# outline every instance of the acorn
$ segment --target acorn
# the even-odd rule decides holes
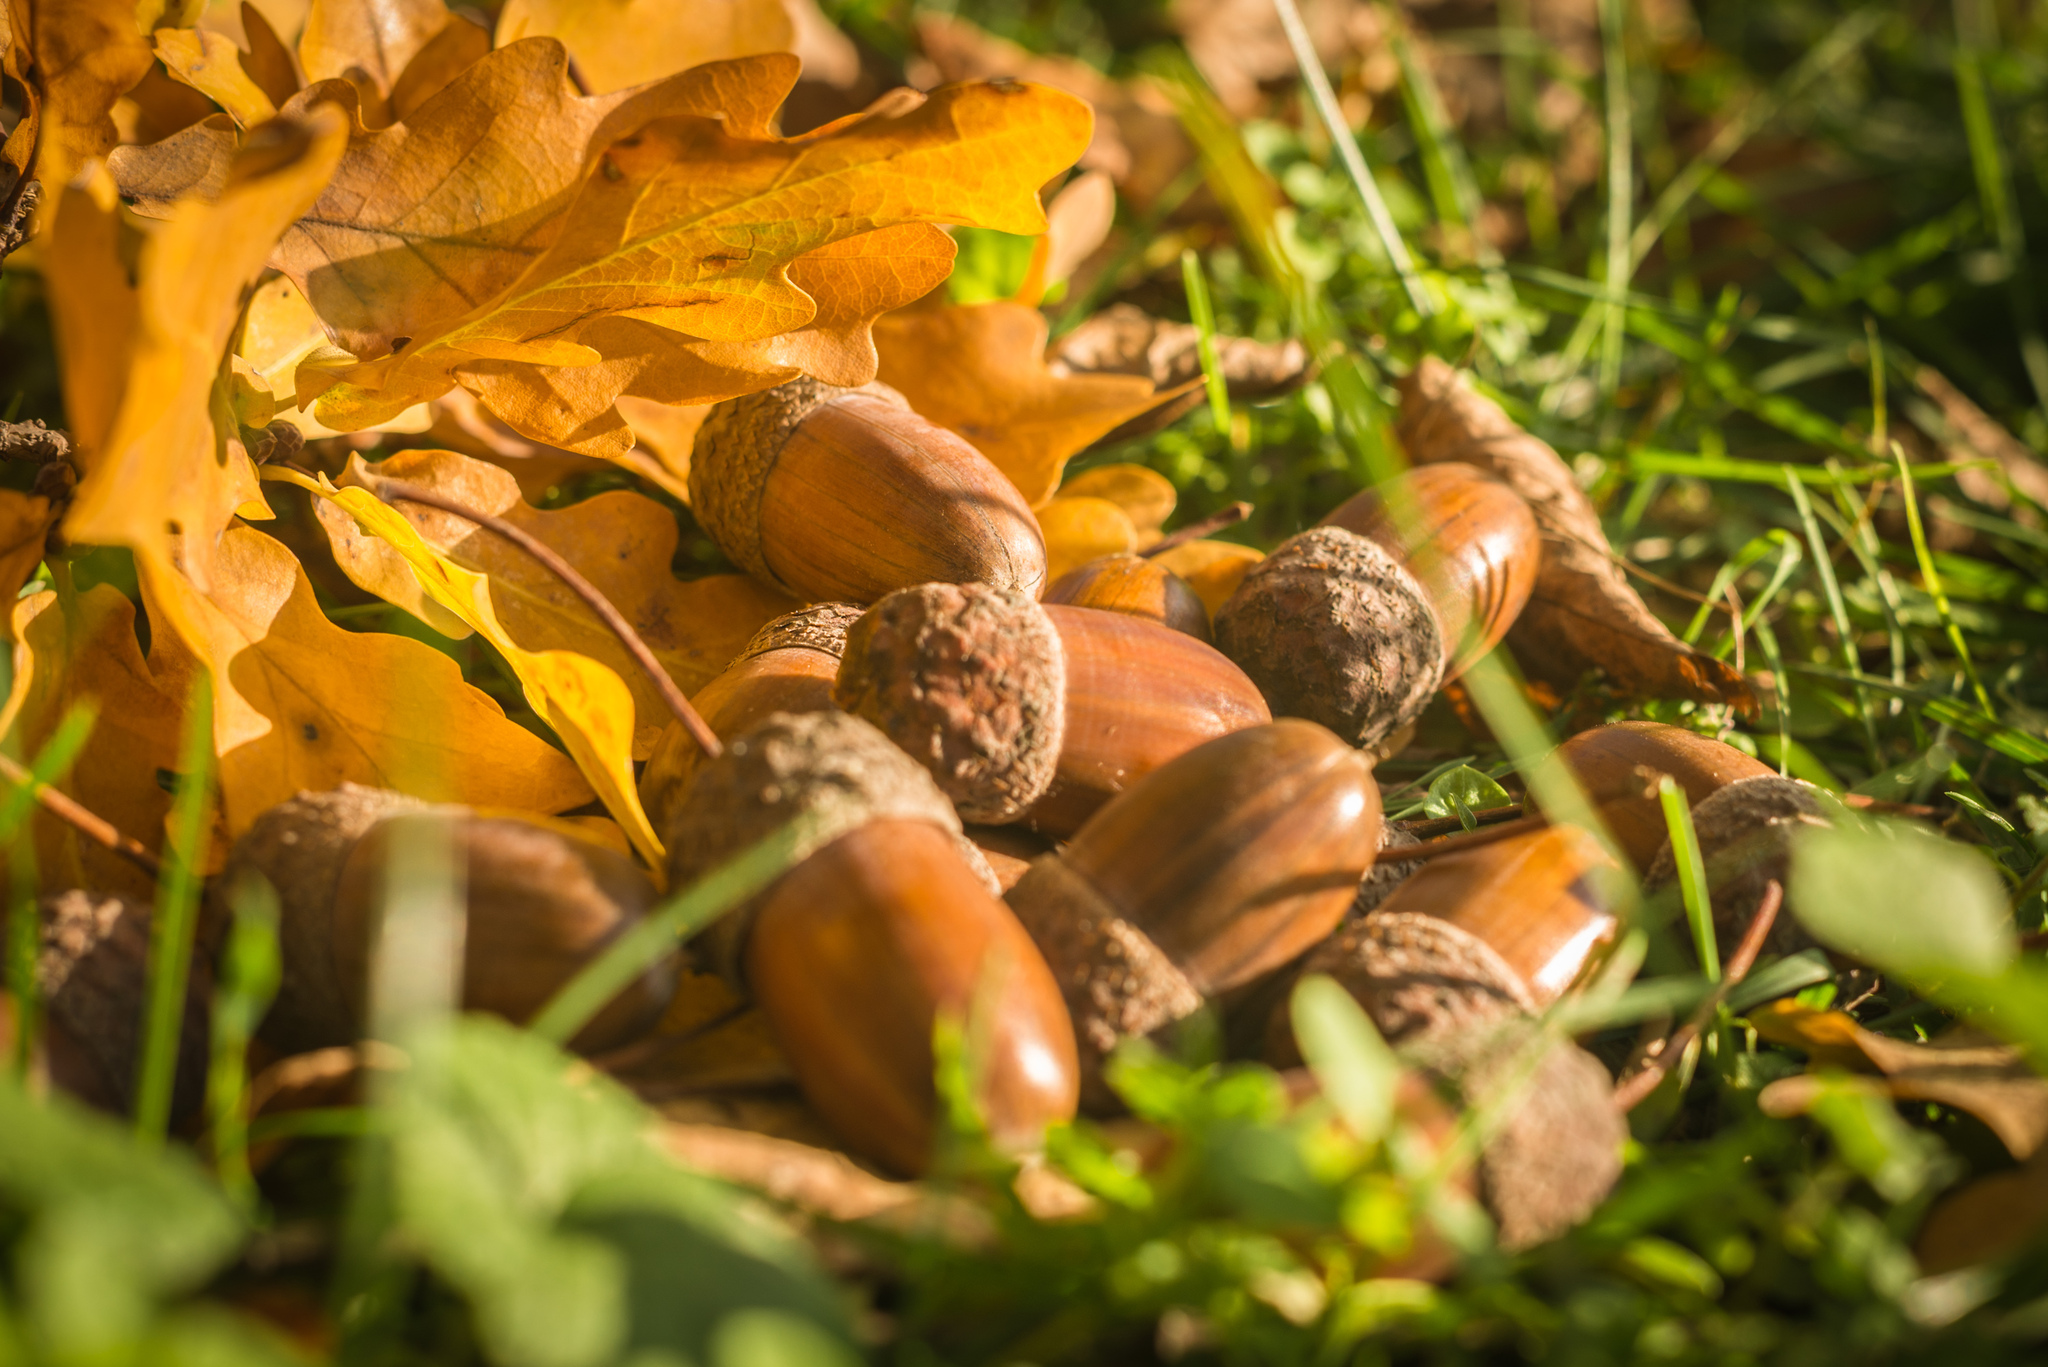
[[[267,877],[281,898],[282,987],[261,1032],[275,1047],[294,1053],[354,1042],[365,1028],[371,962],[394,840],[403,838],[402,825],[428,823],[434,839],[447,841],[460,870],[466,920],[462,1006],[524,1022],[546,1004],[579,970],[643,917],[657,898],[652,884],[627,856],[581,835],[564,823],[423,803],[389,791],[346,784],[330,792],[305,792],[264,812],[234,845],[219,886],[232,887],[246,869]],[[586,1053],[614,1048],[653,1027],[675,990],[673,962],[656,963],[587,1024],[571,1043]]]
[[[1379,915],[1412,914],[1433,917],[1484,942],[1527,987],[1530,1000],[1539,1009],[1557,1000],[1578,976],[1592,955],[1612,939],[1617,923],[1587,876],[1614,863],[1589,833],[1575,826],[1554,825],[1423,863],[1378,905]]]
[[[1034,861],[1052,848],[1051,842],[1025,827],[1017,825],[1003,826],[974,825],[965,827],[962,833],[979,851],[996,877],[1000,891],[1005,894],[1023,875]]]
[[[714,405],[696,435],[689,476],[692,512],[720,549],[742,569],[804,601],[873,601],[898,588],[933,581],[986,583],[1036,596],[1046,582],[1047,558],[1042,533],[1020,493],[995,465],[961,437],[918,416],[895,390],[879,383],[848,389],[801,376],[775,388]]]
[[[1444,462],[1411,469],[1384,486],[1359,493],[1325,517],[1320,525],[1338,527],[1375,541],[1402,562],[1421,583],[1436,610],[1445,649],[1444,681],[1455,679],[1502,640],[1533,592],[1541,551],[1540,533],[1529,505],[1508,485],[1474,466]]]
[[[833,706],[831,694],[849,627],[865,609],[849,602],[816,603],[776,618],[764,625],[720,675],[707,682],[689,701],[711,730],[724,741],[748,730],[773,713],[830,710]],[[655,830],[665,829],[703,756],[700,747],[680,722],[668,723],[641,774],[639,789],[642,804]]]
[[[1208,739],[1270,720],[1256,687],[1219,652],[1184,633],[1129,615],[1034,602],[1022,595],[980,585],[931,585],[901,591],[878,603],[851,629],[834,696],[841,707],[872,722],[929,769],[968,821],[995,825],[1023,818],[1044,835],[1065,836],[1129,783]]]
[[[1589,800],[1603,817],[1618,847],[1639,871],[1648,869],[1669,836],[1659,792],[1659,778],[1670,775],[1692,807],[1722,787],[1739,780],[1775,774],[1775,770],[1729,745],[1678,727],[1647,721],[1626,721],[1588,730],[1566,740],[1555,753],[1569,766]]]
[[[1234,732],[1200,745],[1140,779],[1098,811],[1061,850],[1040,858],[1007,897],[1051,964],[1075,1017],[1091,1105],[1107,1100],[1099,1080],[1102,1061],[1121,1038],[1149,1033],[1198,1009],[1202,1000],[1278,968],[1327,935],[1343,916],[1379,846],[1380,799],[1368,759],[1322,727],[1284,720]]]
[[[1189,583],[1155,560],[1133,554],[1104,556],[1078,567],[1053,582],[1044,593],[1043,602],[1123,613],[1162,624],[1208,644],[1212,639],[1208,610]]]
[[[712,965],[749,991],[764,1013],[812,1106],[853,1148],[899,1172],[920,1173],[931,1160],[937,1117],[932,1034],[940,1017],[956,1017],[977,1047],[979,1101],[993,1137],[1008,1147],[1034,1144],[1047,1126],[1073,1116],[1077,1090],[1074,1032],[1047,964],[1010,910],[985,885],[959,852],[959,819],[928,773],[870,725],[840,712],[772,715],[700,768],[669,830],[671,886],[690,884],[799,816],[816,823],[797,861],[761,894],[713,926],[702,942]]]
[[[1305,718],[1329,728],[1349,743],[1374,748],[1416,719],[1438,689],[1449,651],[1429,594],[1413,574],[1379,543],[1339,527],[1319,527],[1292,537],[1252,568],[1214,617],[1216,646],[1255,682],[1275,715]]]
[[[1772,772],[1736,780],[1708,794],[1691,812],[1705,869],[1716,936],[1723,954],[1730,952],[1746,932],[1770,881],[1788,887],[1793,839],[1801,829],[1829,824],[1816,790],[1811,785]],[[1781,915],[1773,923],[1763,949],[1783,955],[1813,947],[1814,943],[1794,917]],[[1651,863],[1645,878],[1645,894],[1654,894],[1676,883],[1676,866],[1668,840]]]

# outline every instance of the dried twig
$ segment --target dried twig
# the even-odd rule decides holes
[[[1744,979],[1756,960],[1776,920],[1783,901],[1783,889],[1777,880],[1767,882],[1749,927],[1725,966],[1722,981],[1691,1017],[1640,1070],[1617,1083],[1613,1099],[1617,1110],[1628,1112],[1654,1092],[1677,1059],[1681,1058],[1711,1021],[1733,988]]]
[[[1439,839],[1425,841],[1418,845],[1382,850],[1377,857],[1377,864],[1392,864],[1434,859],[1511,839],[1545,827],[1550,823],[1542,814],[1521,814],[1493,825]]]
[[[29,789],[34,800],[46,810],[65,821],[94,842],[128,859],[153,877],[161,875],[161,865],[155,856],[137,840],[121,832],[111,824],[54,787],[37,781],[31,771],[5,755],[0,753],[0,779]]]
[[[1461,833],[1466,829],[1463,820],[1457,816],[1394,822],[1403,832],[1420,840]],[[1525,813],[1521,803],[1512,803],[1503,806],[1471,811],[1470,816],[1478,827],[1487,827],[1521,818]]]
[[[0,458],[22,460],[42,465],[70,461],[73,443],[67,432],[47,427],[41,420],[32,419],[24,422],[0,422]]]
[[[1253,510],[1253,505],[1244,501],[1238,501],[1214,514],[1178,529],[1137,553],[1142,557],[1151,558],[1245,520]]]

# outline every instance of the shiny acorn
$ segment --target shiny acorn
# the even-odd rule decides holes
[[[1074,1013],[1092,1105],[1107,1100],[1098,1080],[1102,1060],[1121,1038],[1148,1033],[1194,1012],[1203,1000],[1281,966],[1326,936],[1343,916],[1379,845],[1381,818],[1379,794],[1368,759],[1323,728],[1298,720],[1246,728],[1206,742],[1141,778],[1097,812],[1063,848],[1038,860],[1007,898],[1046,955]]]
[[[1555,753],[1571,770],[1588,798],[1606,823],[1618,847],[1640,872],[1649,868],[1669,836],[1659,792],[1659,778],[1669,776],[1684,793],[1688,806],[1695,806],[1716,791],[1738,780],[1775,774],[1775,770],[1731,746],[1682,728],[1649,721],[1627,721],[1587,730],[1566,740]]]
[[[651,883],[626,855],[587,838],[565,823],[427,804],[384,790],[345,784],[333,791],[303,793],[262,813],[231,850],[220,886],[232,887],[249,871],[264,875],[280,895],[282,985],[261,1033],[288,1053],[354,1042],[365,1030],[371,961],[396,844],[409,839],[445,842],[460,872],[466,918],[461,1003],[523,1022],[545,1005],[581,968],[644,916],[657,898]],[[571,1042],[579,1051],[598,1052],[623,1044],[653,1027],[674,992],[674,963],[657,962],[593,1018]]]
[[[937,1116],[932,1038],[941,1017],[972,1025],[984,1046],[978,1100],[997,1143],[1022,1148],[1074,1113],[1078,1086],[1073,1028],[1046,962],[1014,916],[962,853],[958,818],[927,772],[865,722],[839,712],[772,715],[701,766],[668,830],[671,886],[689,885],[794,820],[810,823],[797,863],[703,937],[712,965],[749,993],[761,1008],[810,1105],[857,1151],[901,1173],[920,1173],[930,1161]]]
[[[901,591],[878,603],[851,629],[834,696],[841,707],[872,722],[930,770],[967,820],[995,824],[1024,819],[1043,835],[1069,835],[1101,805],[1138,778],[1211,738],[1270,720],[1263,700],[1244,674],[1212,648],[1181,632],[1126,614],[1039,603],[986,586],[933,584]]]
[[[1155,560],[1133,554],[1106,556],[1087,562],[1057,579],[1046,589],[1042,602],[1122,613],[1158,623],[1208,643],[1212,638],[1209,614],[1200,597],[1186,581]]]
[[[849,625],[864,611],[857,603],[825,602],[805,607],[768,621],[720,674],[707,682],[689,701],[715,735],[725,741],[752,728],[773,713],[829,710],[833,707],[832,692]],[[679,722],[669,722],[643,770],[638,786],[642,804],[655,830],[665,829],[703,757],[697,742]]]
[[[1036,596],[1048,573],[1045,542],[1027,504],[1001,471],[963,438],[916,415],[896,391],[880,384],[843,389],[806,377],[714,406],[696,435],[689,477],[692,509],[703,528],[735,565],[804,601],[842,600],[867,603],[903,586],[933,581],[987,583]]]

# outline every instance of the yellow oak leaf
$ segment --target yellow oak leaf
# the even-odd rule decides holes
[[[211,591],[203,592],[177,571],[140,566],[144,601],[154,625],[170,619],[193,625],[194,646],[168,630],[153,633],[150,665],[179,698],[193,669],[208,668],[216,686],[214,727],[226,826],[237,837],[264,810],[302,790],[325,790],[346,782],[391,788],[432,801],[551,813],[579,806],[594,794],[569,758],[508,718],[494,700],[463,681],[455,661],[423,642],[396,635],[350,632],[327,621],[298,562],[282,544],[249,526],[234,525],[221,536]]]
[[[508,0],[499,14],[495,40],[500,47],[525,37],[554,37],[566,45],[589,92],[603,93],[634,86],[711,61],[794,49],[795,28],[781,0],[695,0],[686,4],[670,0]]]
[[[589,784],[652,868],[663,868],[663,848],[640,805],[633,771],[634,697],[616,671],[594,659],[566,649],[528,650],[514,640],[498,618],[490,578],[460,565],[431,545],[399,511],[361,487],[337,488],[323,478],[315,481],[288,469],[271,472],[344,509],[366,534],[377,537],[400,555],[426,597],[489,641],[500,653],[519,681],[529,705],[561,738]]]
[[[0,602],[12,604],[43,558],[47,535],[55,519],[50,500],[42,496],[0,489]]]
[[[6,79],[9,94],[19,102],[15,124],[0,141],[0,173],[4,173],[5,190],[0,192],[0,221],[11,221],[20,197],[31,178],[41,124],[42,94],[31,74],[35,58],[31,43],[26,0],[0,0],[0,76]]]
[[[1094,467],[1068,479],[1060,487],[1058,497],[1062,499],[1084,497],[1105,499],[1121,507],[1130,520],[1136,534],[1136,546],[1141,549],[1160,539],[1162,526],[1177,505],[1177,491],[1169,479],[1146,467],[1127,462]]]
[[[128,375],[137,301],[119,250],[121,230],[115,186],[103,166],[94,167],[56,195],[65,228],[47,237],[42,276],[58,347],[65,410],[75,449],[88,465],[105,443],[115,418]]]
[[[67,185],[91,159],[107,156],[119,137],[111,113],[116,100],[136,85],[151,68],[153,53],[137,27],[135,0],[67,0],[58,4],[36,4],[30,17],[35,70],[42,91],[37,173],[47,189]]]
[[[339,435],[296,406],[296,369],[300,362],[329,346],[324,326],[303,295],[289,278],[277,277],[262,283],[250,298],[234,348],[235,354],[249,364],[252,382],[267,390],[277,404],[273,417],[296,425],[308,441]],[[413,435],[429,430],[435,421],[427,405],[418,405],[373,430]]]
[[[277,109],[271,97],[247,74],[239,47],[226,35],[208,30],[168,29],[155,33],[155,53],[173,77],[201,92],[221,107],[237,125],[246,128],[275,116]]]
[[[1015,84],[947,87],[914,104],[900,100],[794,139],[779,139],[735,116],[737,97],[720,99],[727,117],[662,117],[609,146],[566,214],[558,238],[508,289],[462,314],[412,335],[394,354],[331,372],[314,412],[323,422],[347,431],[464,383],[464,369],[492,361],[578,369],[610,358],[606,348],[646,346],[644,329],[621,336],[617,320],[635,320],[667,333],[714,343],[754,343],[812,326],[826,310],[793,277],[793,262],[839,242],[905,224],[959,222],[1019,233],[1044,231],[1036,189],[1085,145],[1090,116],[1084,103],[1058,92]],[[778,104],[797,73],[795,58],[773,54],[705,65],[675,79],[743,92],[760,107]],[[596,453],[568,432],[538,432],[503,413],[520,430],[570,449]],[[630,390],[669,402],[707,401],[716,394],[687,392]]]
[[[312,0],[298,44],[299,58],[310,83],[342,79],[357,91],[366,125],[379,128],[416,108],[463,69],[482,58],[490,48],[489,35],[477,25],[450,12],[442,0]]]
[[[1069,497],[1061,495],[1034,508],[1046,544],[1048,585],[1084,563],[1104,556],[1128,553],[1136,549],[1137,534],[1129,517],[1118,504],[1099,497]]]
[[[1056,376],[1047,370],[1044,358],[1049,325],[1037,308],[1006,300],[899,312],[881,320],[873,329],[880,354],[879,379],[901,391],[919,414],[960,434],[998,466],[1034,506],[1054,496],[1067,460],[1132,417],[1161,401],[1150,381],[1133,376]]]
[[[323,107],[301,120],[277,119],[252,130],[216,202],[187,201],[144,243],[139,264],[136,333],[120,407],[103,448],[91,454],[64,526],[67,537],[79,543],[128,546],[142,565],[171,574],[173,539],[181,542],[182,570],[201,594],[210,590],[215,540],[236,510],[264,511],[255,473],[230,424],[223,432],[213,413],[215,385],[247,291],[283,228],[307,210],[334,169],[348,134],[339,112]],[[193,625],[172,617],[181,632]]]
[[[767,621],[799,605],[746,575],[725,574],[683,583],[670,572],[678,538],[675,518],[662,504],[632,491],[614,490],[555,511],[538,511],[521,498],[516,479],[506,469],[448,450],[413,450],[368,467],[355,457],[339,483],[363,489],[380,477],[422,486],[510,522],[555,550],[606,596],[642,637],[670,677],[688,695],[717,675]],[[672,715],[650,679],[585,603],[533,557],[500,537],[450,513],[407,503],[397,509],[424,542],[456,565],[488,578],[496,618],[514,641],[527,650],[566,649],[602,662],[618,674],[634,696],[634,758],[646,759]],[[451,636],[468,635],[471,625],[439,605],[392,544],[363,530],[342,504],[322,500],[315,509],[339,565],[354,582]]]
[[[91,706],[96,721],[71,771],[55,786],[151,850],[161,846],[172,794],[161,780],[176,773],[185,705],[185,691],[165,684],[144,658],[136,633],[132,602],[111,586],[99,585],[80,592],[42,591],[14,605],[16,680],[9,707],[17,712],[21,752],[31,756],[43,747],[74,704]],[[151,900],[155,881],[135,865],[82,836],[71,826],[39,808],[32,827],[39,886],[45,893],[80,887]]]

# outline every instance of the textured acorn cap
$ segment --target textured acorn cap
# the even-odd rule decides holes
[[[1154,942],[1107,903],[1084,878],[1070,870],[1055,852],[1038,858],[1007,897],[1013,911],[1038,946],[1061,989],[1075,1026],[1083,1106],[1092,1112],[1115,1111],[1121,1105],[1102,1077],[1107,1058],[1121,1040],[1147,1035],[1200,1009],[1203,997]]]
[[[1487,1031],[1509,1018],[1534,1012],[1534,1001],[1526,984],[1490,945],[1452,924],[1424,914],[1376,911],[1344,926],[1316,948],[1301,967],[1302,974],[1319,973],[1332,977],[1358,1000],[1386,1040],[1395,1043],[1427,1033]],[[1267,1030],[1267,1060],[1286,1067],[1300,1059],[1284,1001],[1276,1009]]]
[[[392,791],[345,783],[335,790],[302,793],[265,811],[235,843],[216,886],[231,890],[247,870],[262,874],[277,891],[281,912],[279,932],[282,970],[279,990],[263,1028],[265,1038],[287,1052],[302,1052],[352,1041],[356,1034],[354,1015],[339,976],[334,944],[334,905],[342,869],[357,840],[380,820],[397,813],[433,810],[428,804]]]
[[[793,648],[808,648],[840,659],[844,655],[848,630],[866,610],[862,605],[845,602],[823,602],[809,605],[778,617],[765,624],[729,664],[728,668],[772,651]]]
[[[1372,913],[1415,871],[1423,865],[1417,860],[1376,861],[1361,880],[1351,908],[1346,917],[1346,923],[1354,922]],[[1382,827],[1379,849],[1382,854],[1391,849],[1411,847],[1420,843],[1419,838],[1392,822],[1385,822]]]
[[[876,395],[907,409],[908,404],[896,390],[876,382],[853,390],[830,385],[805,375],[773,388],[715,404],[696,433],[689,475],[691,510],[699,524],[733,563],[768,583],[794,593],[769,568],[762,548],[760,513],[768,477],[789,438],[813,411],[843,394],[860,392]]]
[[[685,888],[801,816],[811,823],[792,859],[792,864],[872,820],[925,820],[956,836],[961,830],[959,819],[928,773],[867,722],[840,712],[801,714],[777,713],[726,746],[722,755],[699,767],[667,832],[669,885],[673,891]],[[752,903],[728,914],[705,935],[708,962],[735,982],[755,908]]]
[[[1438,1029],[1408,1041],[1400,1050],[1403,1060],[1445,1081],[1467,1108],[1506,1104],[1505,1114],[1482,1150],[1479,1165],[1482,1199],[1496,1222],[1501,1247],[1518,1252],[1557,1237],[1585,1219],[1610,1191],[1622,1171],[1622,1149],[1628,1135],[1625,1119],[1613,1104],[1611,1077],[1596,1057],[1566,1040],[1544,1042],[1540,1026],[1533,1020],[1510,1018],[1486,1029]]]
[[[877,602],[850,630],[833,698],[841,708],[871,723],[929,771],[966,821],[994,824],[1018,819],[1050,787],[1064,734],[1066,679],[1065,650],[1050,617],[1029,594],[982,584],[924,584],[897,591]]]
[[[1814,787],[1801,781],[1778,775],[1760,775],[1735,781],[1709,794],[1692,809],[1693,821],[1706,871],[1717,940],[1725,956],[1748,928],[1768,881],[1788,886],[1793,837],[1804,826],[1826,824],[1826,816]],[[1770,952],[1787,955],[1815,945],[1793,916],[1779,915],[1764,946]],[[1652,863],[1645,881],[1645,891],[1653,893],[1676,882],[1675,861],[1667,841]]]
[[[1252,568],[1214,619],[1215,644],[1255,681],[1276,716],[1302,717],[1323,724],[1352,744],[1370,747],[1419,716],[1440,685],[1444,666],[1443,631],[1421,584],[1378,543],[1339,528],[1323,526],[1293,537]]]

